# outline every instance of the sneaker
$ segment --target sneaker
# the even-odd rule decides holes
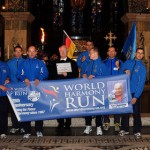
[[[43,137],[43,133],[39,131],[37,131],[36,134],[38,138],[41,137]]]
[[[24,134],[25,132],[25,131],[22,127],[20,130],[20,134]]]
[[[92,126],[86,126],[86,129],[84,130],[84,134],[89,134],[92,130]]]
[[[108,131],[110,128],[110,123],[104,123],[103,130]]]
[[[10,131],[11,134],[14,134],[18,132],[19,130],[19,128],[11,128]]]
[[[139,132],[138,132],[134,134],[136,138],[137,139],[141,139],[142,137],[141,133]]]
[[[1,133],[0,138],[3,139],[7,138],[6,134],[2,134]]]
[[[23,138],[27,139],[31,137],[29,136],[32,134],[25,134],[24,133]]]
[[[119,123],[115,123],[114,128],[115,128],[115,132],[119,132],[120,131],[120,127]]]
[[[122,129],[119,133],[120,136],[128,135],[130,133],[128,132],[127,132],[123,130]]]
[[[103,133],[101,127],[97,127],[97,135],[102,135]]]

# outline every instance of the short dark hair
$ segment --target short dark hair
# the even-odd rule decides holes
[[[116,52],[116,47],[114,46],[110,46],[109,48],[108,46],[108,50],[110,48],[114,48]]]
[[[94,47],[90,49],[93,50],[95,52],[99,53],[99,51],[97,47]]]
[[[144,48],[140,48],[140,47],[136,49],[136,53],[138,50],[143,50],[144,53]]]
[[[16,49],[16,48],[20,48],[22,52],[22,50],[23,50],[21,46],[19,45],[18,45],[14,47],[14,53]]]
[[[91,39],[87,39],[86,42],[92,42],[94,44],[93,40]]]

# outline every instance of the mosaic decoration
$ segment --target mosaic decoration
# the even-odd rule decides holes
[[[118,1],[120,0],[114,0],[110,2],[110,14],[109,25],[109,29],[116,33],[118,28]]]
[[[63,21],[64,7],[64,0],[53,0],[53,26],[54,28],[58,28],[63,27]]]
[[[101,19],[102,5],[102,0],[92,0],[91,5],[92,9],[91,16],[92,28],[92,32],[100,31],[101,29]]]
[[[77,0],[79,1],[75,0],[71,0],[72,13],[72,17],[71,26],[72,33],[80,34],[83,33],[83,10],[86,3],[86,1],[84,0]]]
[[[20,12],[24,11],[27,11],[27,2],[28,4],[27,0],[5,0],[6,10],[8,11],[19,12],[22,11]]]
[[[148,4],[148,0],[141,0],[143,1],[139,0],[130,0],[128,1],[129,13],[149,13],[148,9],[147,11]]]

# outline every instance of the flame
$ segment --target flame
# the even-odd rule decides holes
[[[44,43],[45,37],[44,28],[40,28],[42,32],[41,43]]]

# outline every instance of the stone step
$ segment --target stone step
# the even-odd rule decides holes
[[[70,126],[75,127],[84,127],[85,125],[85,121],[83,117],[79,118],[72,118],[72,125]],[[150,126],[150,113],[145,113],[147,114],[141,114],[142,118],[142,125],[145,126]],[[44,122],[44,126],[47,127],[56,127],[58,125],[57,120],[45,120]],[[114,122],[113,116],[110,116],[110,122],[111,120],[110,125],[111,126],[113,126],[113,120]],[[130,126],[133,126],[133,119],[131,116],[130,121]],[[9,116],[8,121],[8,125],[11,126],[11,120]],[[92,125],[95,126],[95,119],[92,119]],[[34,122],[32,122],[32,126],[34,126]]]

